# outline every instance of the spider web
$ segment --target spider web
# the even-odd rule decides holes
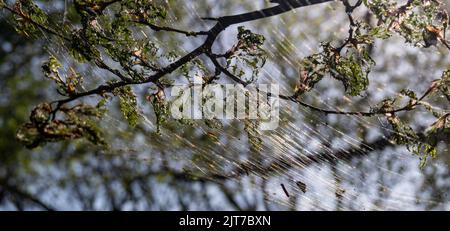
[[[420,159],[405,148],[387,144],[380,147],[371,144],[377,140],[387,140],[386,135],[393,132],[383,118],[367,118],[359,116],[340,116],[324,115],[288,102],[282,102],[281,112],[287,121],[276,130],[263,133],[261,152],[251,153],[246,135],[241,125],[227,121],[225,127],[214,131],[221,138],[212,145],[197,145],[195,139],[185,137],[186,134],[162,133],[162,140],[182,143],[185,148],[169,153],[172,168],[182,170],[188,174],[194,172],[196,177],[207,179],[224,186],[211,186],[206,190],[212,199],[223,200],[220,192],[225,186],[233,193],[232,197],[239,203],[252,204],[254,209],[333,210],[400,210],[447,209],[446,193],[436,195],[433,189],[444,193],[449,184],[448,175],[448,165],[443,159],[433,160],[424,171],[419,168]],[[261,82],[282,83],[283,92],[292,92],[292,87],[287,83],[295,78],[299,59],[317,51],[319,41],[341,41],[347,29],[344,12],[339,5],[334,3],[294,11],[280,17],[247,24],[254,31],[265,35],[269,40],[266,44],[272,58],[263,70]],[[371,74],[371,95],[351,98],[342,96],[342,87],[331,81],[326,81],[308,95],[308,100],[326,108],[337,110],[365,108],[374,104],[384,97],[396,95],[402,87],[409,87],[419,91],[427,88],[421,75],[439,76],[438,67],[425,61],[407,60],[406,55],[434,57],[433,60],[445,59],[444,55],[409,47],[398,38],[387,41],[378,41],[373,55],[377,62],[376,70]],[[185,2],[183,8],[192,17],[186,22],[194,23],[203,22],[197,3]],[[222,49],[232,46],[235,28],[229,28],[221,38],[219,44]],[[262,6],[256,2],[246,6],[236,3],[227,10],[234,13],[257,8]],[[216,7],[210,0],[205,2],[210,13],[214,15],[226,15],[220,3]],[[155,129],[154,119],[148,112],[143,112],[144,123],[150,131]],[[418,126],[433,122],[419,111],[414,116]],[[428,187],[426,180],[431,174],[435,181],[439,181],[441,189]],[[332,161],[329,157],[348,152],[350,156]],[[403,59],[396,68],[389,65],[390,59]],[[207,134],[210,129],[200,125],[195,132]],[[208,156],[201,161],[192,161],[198,153]],[[405,76],[413,76],[405,83],[397,83]],[[314,162],[303,161],[313,156],[318,157]],[[448,156],[448,150],[441,148],[441,155]],[[141,159],[153,159],[151,152]],[[349,153],[354,149],[366,150]]]
[[[151,106],[146,103],[142,96],[148,90],[146,86],[139,86],[135,89],[140,93],[141,123],[139,131],[131,129],[124,123],[119,112],[112,110],[102,123],[116,136],[112,153],[102,153],[137,160],[139,168],[170,170],[193,179],[186,184],[194,193],[180,200],[189,200],[194,197],[209,201],[210,207],[192,199],[193,203],[186,202],[189,209],[318,210],[401,210],[450,209],[447,193],[450,186],[447,148],[440,148],[440,158],[429,162],[425,169],[419,169],[420,159],[405,148],[391,145],[386,140],[387,135],[393,132],[383,118],[374,117],[325,115],[289,102],[281,102],[280,110],[282,122],[278,129],[261,133],[262,143],[260,152],[252,152],[242,123],[235,121],[223,121],[224,127],[212,129],[199,123],[195,126],[181,125],[177,132],[162,128],[161,135],[156,135],[156,125]],[[257,33],[263,34],[268,40],[265,45],[269,53],[269,59],[260,76],[259,82],[280,83],[282,92],[289,94],[296,79],[299,59],[318,51],[320,41],[340,42],[347,33],[348,27],[344,11],[340,3],[332,3],[295,10],[278,17],[245,24]],[[373,55],[377,64],[370,77],[371,84],[366,96],[350,98],[343,96],[343,87],[330,79],[325,79],[304,100],[331,110],[364,110],[388,96],[393,96],[406,87],[419,91],[426,90],[430,81],[440,76],[440,71],[449,59],[444,53],[437,52],[437,47],[426,51],[406,45],[399,37],[385,41],[377,41]],[[172,16],[168,26],[200,29],[210,28],[211,24],[200,18],[205,16],[234,14],[264,7],[263,1],[206,1],[167,1]],[[150,179],[157,202],[166,205],[165,209],[184,209],[172,198],[183,193],[171,181]],[[214,49],[225,50],[233,45],[237,29],[232,27],[222,34]],[[177,41],[181,53],[186,53],[203,40],[195,38],[188,40]],[[411,119],[417,128],[433,121],[419,110]],[[106,72],[95,69],[86,68],[84,72],[92,76],[102,76]],[[72,62],[63,50],[52,50],[67,63]],[[168,38],[155,36],[156,42],[165,44]],[[143,29],[142,33],[151,37],[151,32]],[[364,12],[359,12],[358,18],[364,17]],[[201,142],[212,137],[213,142]],[[376,141],[382,143],[382,147],[375,145]],[[100,197],[98,204],[105,203]],[[55,40],[46,37],[49,43]]]

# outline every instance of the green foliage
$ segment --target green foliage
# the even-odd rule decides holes
[[[406,39],[406,42],[416,45],[422,44],[426,47],[432,45],[436,45],[436,41],[430,41],[430,35],[427,28],[431,26],[436,28],[444,33],[448,25],[449,18],[442,1],[422,0],[408,0],[406,4],[399,6],[398,1],[387,0],[364,0],[365,5],[370,9],[379,20],[378,24],[383,26],[387,30],[393,30]],[[433,40],[437,40],[435,36]]]
[[[334,61],[336,61],[335,66],[330,67],[335,68],[336,72],[332,71],[331,74],[333,77],[341,81],[345,87],[346,93],[352,96],[357,96],[363,91],[367,89],[369,82],[368,76],[374,63],[370,56],[369,56],[368,52],[364,51],[361,53],[349,54],[345,57],[340,57]]]
[[[353,45],[346,50],[344,55],[341,55],[341,50],[332,46],[329,42],[322,44],[322,52],[307,57],[302,60],[300,70],[302,77],[303,91],[308,91],[312,88],[327,75],[328,75],[342,82],[344,86],[346,93],[353,96],[359,95],[362,91],[366,90],[369,83],[368,75],[375,63],[369,55],[366,47],[362,45]]]
[[[100,53],[98,49],[94,46],[91,44],[95,44],[94,37],[86,35],[83,30],[77,30],[72,33],[72,38],[70,46],[70,50],[73,57],[77,60],[81,62],[90,61],[92,61],[100,57]]]
[[[57,90],[61,95],[68,96],[73,96],[76,92],[76,88],[82,84],[83,79],[73,68],[69,68],[69,73],[65,74],[66,75],[61,75],[59,69],[61,68],[61,64],[59,62],[55,57],[51,55],[48,61],[44,62],[42,66],[42,70],[45,77],[55,82],[58,86]]]
[[[144,72],[138,73],[133,67],[139,63],[145,68],[152,70],[156,68],[154,63],[150,62],[149,59],[154,59],[157,51],[155,44],[148,40],[136,39],[132,28],[139,23],[153,23],[158,20],[164,20],[167,15],[165,8],[154,3],[140,0],[131,0],[115,2],[109,9],[113,12],[108,14],[102,13],[106,8],[111,5],[111,1],[101,1],[97,0],[85,1],[76,0],[75,7],[77,11],[81,16],[84,27],[71,33],[72,40],[70,46],[70,51],[75,58],[80,61],[93,61],[101,57],[98,46],[103,46],[112,59],[120,63],[126,72],[135,79],[142,79]]]
[[[428,157],[430,156],[434,158],[436,155],[436,147],[431,145],[427,143],[422,139],[421,135],[417,134],[411,127],[406,124],[394,113],[387,113],[386,117],[394,132],[392,136],[392,141],[399,145],[406,145],[409,150],[417,154],[422,156],[422,160],[421,167],[425,164]],[[383,105],[383,110],[389,111],[393,110],[393,105],[396,100],[386,100]]]
[[[167,15],[167,11],[166,10],[163,6],[159,5],[158,4],[151,1],[150,2],[145,0],[129,0],[122,3],[121,3],[123,8],[121,9],[123,10],[128,9],[131,16],[137,18],[138,20],[142,20],[147,22],[152,23],[159,19],[166,19]]]
[[[230,50],[224,55],[227,59],[227,67],[231,68],[233,75],[243,78],[247,77],[245,81],[250,83],[256,81],[259,74],[260,69],[265,65],[267,57],[266,52],[262,47],[265,41],[264,36],[251,32],[251,30],[246,29],[243,27],[239,27],[238,30],[237,40],[238,40],[237,44]],[[251,70],[251,75],[246,75],[247,68]]]
[[[446,70],[443,74],[441,80],[440,80],[437,82],[438,88],[441,94],[450,102],[450,69],[448,70]]]
[[[160,134],[161,130],[161,126],[166,122],[169,115],[169,105],[167,101],[165,101],[165,97],[164,92],[162,89],[157,89],[156,93],[153,94],[147,97],[148,101],[152,104],[155,115],[156,116],[157,134]]]
[[[262,45],[264,44],[265,40],[264,36],[257,34],[254,33],[250,30],[246,29],[242,26],[241,26],[239,27],[238,28],[238,33],[237,38],[240,44],[240,49],[241,49],[246,52],[254,54],[258,54],[261,50],[260,50]]]
[[[70,108],[62,108],[63,115],[61,119],[50,119],[53,115],[53,110],[50,104],[42,103],[33,110],[30,117],[30,121],[22,126],[18,131],[16,137],[22,143],[28,148],[34,148],[47,142],[57,142],[65,140],[70,140],[84,138],[97,145],[106,145],[101,132],[97,124],[99,124],[92,119],[100,119],[103,113],[101,109],[97,107],[93,107],[85,105],[80,105]]]
[[[60,79],[59,74],[59,69],[61,66],[61,65],[57,59],[53,56],[50,56],[48,61],[44,62],[43,66],[42,64],[42,69],[45,76],[46,77],[53,80],[57,81]]]
[[[424,167],[429,157],[434,158],[437,156],[437,147],[440,141],[448,141],[450,137],[449,119],[450,113],[442,114],[442,111],[437,111],[426,103],[421,101],[414,92],[408,89],[402,90],[397,98],[386,99],[376,106],[372,108],[372,112],[376,112],[385,113],[386,118],[394,131],[391,137],[391,141],[399,145],[405,145],[408,149],[421,157],[421,166]],[[403,96],[409,97],[409,103],[404,107],[413,110],[418,105],[422,105],[436,117],[439,119],[423,132],[417,132],[400,118],[395,111],[396,106],[396,102],[399,102]],[[428,93],[438,90],[442,84],[441,81],[437,81],[429,88]]]
[[[15,2],[14,8],[19,12],[20,16],[16,16],[16,30],[21,34],[28,36],[38,31],[38,25],[47,25],[48,21],[48,17],[46,13],[35,4],[33,0],[19,0]],[[4,2],[0,4],[0,5],[4,4]]]
[[[139,120],[139,114],[137,102],[137,98],[131,87],[132,86],[127,86],[119,88],[118,88],[114,91],[114,95],[119,97],[119,106],[122,113],[124,117],[128,122],[130,126],[134,127],[138,124]]]
[[[209,39],[218,37],[214,28],[209,31],[192,32],[164,26],[168,19],[166,5],[158,1],[138,0],[74,0],[72,10],[77,16],[61,23],[50,17],[31,0],[17,0],[13,8],[5,8],[16,16],[16,28],[21,34],[29,35],[40,30],[60,38],[63,49],[79,62],[88,62],[121,80],[113,81],[105,78],[106,85],[98,85],[88,92],[82,86],[84,79],[77,71],[77,67],[62,68],[62,64],[53,56],[43,63],[42,70],[46,78],[56,83],[58,92],[68,101],[57,101],[53,104],[43,103],[36,107],[31,114],[30,119],[17,133],[17,138],[28,147],[33,148],[43,143],[72,139],[85,138],[96,144],[105,144],[96,122],[101,119],[106,99],[111,93],[118,99],[120,110],[132,128],[138,124],[140,115],[137,98],[130,84],[142,84],[151,82],[157,86],[156,92],[147,98],[153,107],[156,116],[157,132],[161,133],[160,126],[167,123],[169,103],[164,97],[164,90],[172,85],[171,74],[186,78],[191,84],[195,76],[201,76],[205,85],[217,81],[224,70],[217,66],[213,71],[201,57],[202,53],[212,58],[227,60],[225,69],[238,78],[238,82],[252,83],[256,81],[267,60],[267,53],[264,48],[265,37],[241,26],[237,30],[236,43],[224,54],[214,54]],[[428,47],[441,42],[450,48],[444,39],[449,17],[441,1],[423,0],[409,0],[404,3],[392,0],[363,0],[364,4],[379,21],[376,26],[352,17],[353,10],[346,6],[350,22],[348,37],[338,45],[331,41],[322,42],[320,51],[300,60],[300,82],[293,96],[297,97],[308,92],[327,76],[341,82],[347,95],[358,96],[369,88],[369,75],[376,64],[370,55],[376,39],[387,39],[396,33],[405,38],[406,42],[421,47]],[[411,90],[405,89],[396,98],[384,100],[370,111],[374,114],[384,114],[395,132],[391,140],[425,157],[436,155],[436,147],[443,134],[448,134],[448,112],[434,107],[420,98]],[[415,132],[398,114],[404,111],[410,111],[421,105],[436,117],[437,121],[424,133]],[[207,35],[205,45],[187,55],[182,49],[171,49],[169,39],[156,34],[161,31],[176,35],[191,36]],[[259,121],[244,120],[244,124],[252,151],[259,152],[262,145],[262,139],[257,129]],[[425,97],[435,93],[445,99],[450,100],[450,71],[446,71],[441,79],[435,82]],[[65,102],[72,102],[88,95],[98,95],[103,97],[98,106],[93,107],[83,103],[68,109]],[[220,122],[215,119],[204,121],[210,128],[220,128]],[[398,110],[401,97],[408,97],[409,103]],[[0,7],[6,6],[4,1],[0,0]],[[155,32],[149,34],[144,28]],[[111,67],[105,63],[115,63]]]

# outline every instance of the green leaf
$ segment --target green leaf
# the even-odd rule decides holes
[[[250,83],[257,80],[260,70],[265,64],[267,60],[267,55],[266,51],[262,47],[265,41],[265,37],[261,35],[255,33],[241,26],[238,29],[238,33],[237,37],[238,41],[233,48],[228,51],[226,55],[227,61],[227,67],[232,69],[231,71],[235,76],[243,78],[246,77],[249,79],[243,80]],[[251,70],[251,74],[246,74],[247,70]]]
[[[134,127],[138,124],[139,120],[139,114],[137,102],[137,98],[135,94],[130,86],[127,86],[116,89],[114,92],[115,95],[119,97],[119,107],[123,115],[128,122],[130,126]]]
[[[28,36],[38,31],[39,29],[36,24],[44,26],[48,25],[48,15],[41,9],[31,0],[19,0],[15,3],[14,7],[21,15],[15,18],[17,23],[16,30],[20,33]]]
[[[96,44],[96,41],[90,41],[94,39],[90,38],[87,38],[84,34],[83,36],[82,30],[77,30],[72,33],[72,38],[70,46],[70,51],[73,57],[79,61],[82,62],[88,61],[92,61],[100,57],[100,53],[97,49],[94,44]]]
[[[103,135],[98,125],[98,121],[93,119],[101,118],[101,112],[98,111],[97,107],[92,107],[88,105],[81,104],[71,108],[60,108],[63,114],[61,119],[50,119],[52,112],[50,105],[44,102],[36,107],[31,114],[30,118],[30,122],[23,125],[16,134],[16,138],[28,148],[34,148],[47,142],[55,142],[84,138],[96,145],[106,145]]]

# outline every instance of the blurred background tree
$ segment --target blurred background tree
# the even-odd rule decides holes
[[[34,107],[43,102],[61,98],[55,90],[55,83],[44,78],[40,67],[53,56],[61,63],[64,73],[71,73],[72,69],[92,87],[113,74],[92,63],[80,64],[68,55],[60,38],[52,38],[50,34],[20,35],[15,31],[17,17],[2,9],[0,41],[0,95],[0,208],[6,210],[226,210],[313,210],[448,209],[449,175],[448,138],[437,144],[437,157],[425,163],[426,156],[413,156],[404,145],[394,145],[391,139],[393,129],[383,115],[372,117],[333,115],[318,112],[292,102],[283,101],[281,106],[282,122],[279,129],[255,137],[249,130],[250,124],[237,121],[225,121],[222,125],[210,120],[205,123],[193,121],[157,123],[152,101],[146,101],[159,88],[144,86],[133,87],[138,99],[138,123],[132,127],[122,116],[120,102],[113,100],[107,103],[109,110],[97,123],[106,130],[104,138],[110,147],[99,146],[85,140],[73,140],[51,143],[29,150],[17,141],[16,133],[27,120]],[[315,85],[313,90],[302,96],[302,101],[340,111],[363,111],[388,97],[398,97],[401,90],[406,88],[425,93],[433,80],[441,78],[442,72],[449,68],[448,50],[443,45],[424,48],[406,44],[401,33],[384,40],[378,38],[368,49],[376,64],[370,75],[369,89],[360,96],[345,95],[342,83],[330,78]],[[268,60],[258,78],[259,82],[276,82],[282,84],[282,92],[288,95],[298,84],[299,68],[307,57],[321,51],[320,41],[330,41],[335,47],[347,38],[349,21],[342,3],[335,2],[297,9],[282,15],[245,24],[252,32],[264,35]],[[168,13],[165,25],[197,31],[207,30],[215,22],[203,21],[200,17],[231,15],[272,6],[266,1],[174,1],[159,2]],[[187,42],[185,34],[169,33],[141,28],[138,32],[151,37],[162,53],[177,57],[201,45],[203,39],[194,37]],[[51,18],[64,23],[84,23],[73,1],[50,1],[33,1]],[[399,117],[417,131],[422,131],[437,120],[422,108],[410,113],[402,113]],[[225,51],[234,45],[238,25],[229,28],[219,37],[212,50]],[[375,26],[377,19],[362,7],[353,12],[353,17]],[[435,107],[448,112],[448,101],[439,96],[426,101]],[[191,76],[200,66],[193,66],[186,76]],[[185,73],[176,72],[168,77],[174,78]],[[206,64],[207,58],[202,57],[197,62]],[[87,103],[94,104],[95,100],[87,99]],[[204,64],[212,70],[214,65]],[[14,1],[4,1],[9,6]],[[76,90],[85,90],[81,85]]]

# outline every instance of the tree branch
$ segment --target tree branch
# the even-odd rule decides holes
[[[148,26],[150,28],[155,31],[163,31],[174,32],[186,35],[187,37],[191,36],[208,35],[208,32],[204,31],[194,32],[196,31],[186,31],[170,27],[162,26],[158,26],[150,23],[144,20],[139,20],[141,21],[133,21],[136,23]]]
[[[284,100],[291,101],[298,104],[302,106],[318,112],[326,114],[344,115],[353,116],[351,115],[360,116],[371,117],[379,115],[392,114],[404,111],[412,111],[415,107],[420,105],[426,97],[432,93],[434,89],[433,83],[428,90],[417,100],[413,103],[409,104],[397,109],[386,111],[387,110],[382,110],[370,112],[352,111],[340,111],[324,109],[320,108],[304,102],[300,100],[296,94],[290,96],[284,95],[278,95],[277,97]],[[224,67],[220,65],[216,58],[221,56],[213,54],[207,53],[211,60],[215,66],[217,68],[231,79],[236,82],[245,86],[249,84],[245,82],[238,77],[233,74]],[[270,93],[266,93],[269,97],[274,96]],[[257,87],[255,88],[259,91]]]
[[[207,37],[203,44],[181,58],[152,75],[141,81],[122,81],[107,85],[102,85],[95,89],[85,92],[75,94],[68,98],[57,101],[58,105],[62,105],[86,96],[99,94],[107,92],[112,92],[114,89],[128,85],[135,84],[143,84],[153,82],[155,82],[164,76],[171,73],[200,55],[210,53],[212,47],[219,34],[228,28],[228,27],[233,25],[274,16],[288,12],[296,8],[327,2],[331,2],[333,0],[313,0],[309,1],[298,1],[290,7],[288,7],[281,5],[265,9],[242,14],[221,17],[217,18],[217,22],[216,25],[206,32],[194,32],[207,35]],[[176,32],[183,33],[182,31],[178,31]]]
[[[33,203],[41,207],[46,210],[50,211],[54,211],[55,209],[43,202],[39,199],[35,197],[29,193],[18,188],[9,184],[8,184],[7,180],[1,179],[0,180],[0,187],[3,187],[5,191],[6,191],[12,194],[13,195],[20,197]]]

